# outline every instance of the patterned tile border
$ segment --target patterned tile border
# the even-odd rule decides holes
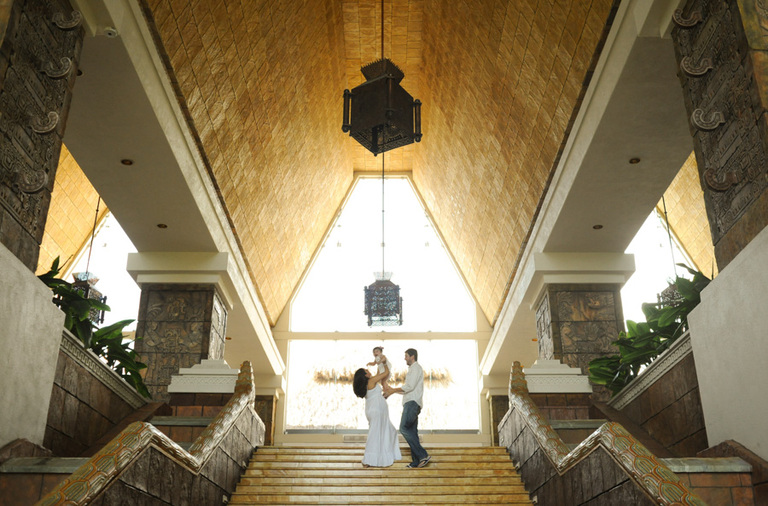
[[[663,353],[652,362],[639,376],[626,386],[615,396],[607,404],[619,411],[628,405],[645,391],[660,378],[670,370],[684,358],[692,352],[690,332],[687,332],[679,338]]]
[[[36,506],[63,505],[86,505],[108,486],[110,482],[148,447],[154,445],[162,450],[177,462],[196,473],[201,470],[244,409],[252,409],[255,396],[252,368],[250,362],[245,361],[241,367],[233,397],[192,445],[188,452],[158,430],[151,424],[143,422],[132,423],[102,449],[47,495],[38,502]]]
[[[707,506],[703,500],[684,486],[676,475],[653,455],[619,424],[612,422],[605,423],[574,449],[570,451],[530,398],[521,364],[515,361],[511,372],[509,390],[510,408],[518,409],[545,454],[560,475],[562,475],[600,446],[619,464],[635,483],[660,505],[692,505]]]
[[[60,348],[63,352],[96,378],[103,384],[122,399],[133,408],[137,409],[145,405],[148,402],[131,386],[124,380],[113,370],[100,360],[98,356],[90,350],[84,348],[80,340],[65,329],[63,332]]]

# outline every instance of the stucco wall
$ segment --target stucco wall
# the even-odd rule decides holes
[[[699,379],[700,392],[710,447],[732,438],[764,459],[768,459],[768,402],[764,388],[768,383],[768,369],[765,362],[768,357],[768,341],[765,328],[766,288],[768,284],[768,228],[762,230],[702,293],[702,301],[689,317],[692,343]]]
[[[45,431],[47,415],[63,326],[64,315],[52,302],[52,293],[33,273],[6,248],[0,244],[0,383],[2,387],[4,403],[0,415],[0,447],[17,438],[23,438],[42,445]]]

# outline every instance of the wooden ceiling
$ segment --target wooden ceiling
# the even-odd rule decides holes
[[[382,163],[341,132],[342,91],[364,81],[359,67],[381,57],[381,0],[145,0],[147,16],[169,71],[245,257],[271,323],[280,315],[350,186],[355,171],[379,171]],[[614,0],[471,0],[384,0],[384,54],[405,71],[404,88],[422,101],[423,141],[386,154],[387,170],[412,172],[413,179],[468,284],[490,322],[494,324],[570,125],[615,8]]]

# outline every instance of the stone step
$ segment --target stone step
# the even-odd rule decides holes
[[[349,478],[370,477],[383,477],[400,478],[404,476],[411,476],[405,473],[414,473],[415,469],[408,469],[403,462],[399,462],[388,468],[362,468],[364,467],[341,469],[310,469],[302,468],[286,469],[262,468],[246,469],[242,476],[246,478],[269,477],[330,478],[345,477]],[[481,478],[502,476],[507,477],[515,477],[519,476],[514,468],[508,469],[479,469],[466,466],[457,469],[433,468],[428,467],[418,470],[418,476],[422,478],[465,477]]]
[[[269,485],[263,486],[249,486],[238,484],[238,493],[268,495],[280,494],[301,495],[322,495],[329,494],[364,495],[371,493],[382,495],[401,494],[405,495],[411,492],[416,484],[403,482],[398,484],[375,484],[361,485],[355,479],[355,484],[331,486],[316,485],[292,486]],[[511,486],[506,484],[498,485],[489,485],[484,483],[480,485],[475,485],[435,484],[418,486],[419,493],[434,495],[439,494],[451,495],[456,494],[507,494],[512,493],[523,494],[525,490],[522,484]]]
[[[386,468],[364,468],[361,463],[364,447],[295,447],[261,448],[255,452],[230,500],[230,504],[314,504],[339,504],[356,505],[379,504],[413,505],[424,504],[532,504],[521,480],[505,449],[498,447],[427,447],[432,459],[428,466],[420,469],[410,469],[405,466],[410,460],[408,456]]]
[[[295,469],[308,470],[354,470],[362,467],[361,462],[302,462],[290,461],[272,462],[252,461],[246,470],[276,469],[285,470]],[[442,461],[433,459],[428,466],[433,469],[438,468],[447,470],[454,469],[465,469],[470,466],[474,469],[479,470],[501,470],[510,469],[514,470],[514,464],[510,461],[503,462],[455,461]],[[399,465],[405,466],[409,461],[404,460],[395,462],[392,467],[396,467]]]
[[[345,454],[362,455],[365,449],[364,445],[356,446],[345,445],[336,447],[313,447],[309,446],[303,447],[296,446],[276,447],[261,447],[256,452],[261,455],[266,454],[297,455],[302,454],[317,455],[326,454],[341,455]],[[444,454],[501,455],[507,456],[507,452],[505,448],[501,447],[438,447],[426,445],[425,447],[431,455]],[[409,452],[409,447],[406,445],[400,445],[401,452]]]
[[[87,461],[89,458],[73,457],[19,457],[8,459],[0,465],[0,473],[19,473],[30,474],[41,473],[64,474],[70,474]]]
[[[384,475],[379,473],[375,476],[370,476],[371,473],[361,473],[354,477],[354,486],[371,486],[400,485],[405,481],[411,486],[434,486],[442,483],[451,486],[471,486],[477,483],[478,476],[421,476],[423,469],[416,473],[412,472],[400,476],[394,475]],[[289,487],[310,485],[315,486],[325,486],[350,485],[350,476],[348,472],[344,476],[334,477],[310,476],[282,476],[242,477],[239,484],[246,487],[255,486],[282,486]],[[483,484],[493,485],[523,486],[520,477],[514,474],[492,475],[480,476]]]
[[[149,422],[156,426],[173,426],[196,427],[206,427],[213,421],[214,417],[195,417],[173,416],[154,416]]]
[[[253,494],[242,494],[236,491],[230,499],[229,504],[255,505],[272,504],[310,504],[314,505],[329,504],[343,505],[390,504],[414,505],[421,504],[532,504],[527,493],[511,494],[424,494],[419,490],[410,490],[406,492],[389,495],[384,495],[373,492],[363,495],[347,495],[341,496],[334,494],[324,495],[320,494],[310,495],[283,494],[277,495]]]
[[[315,462],[356,463],[360,462],[363,456],[363,451],[355,454],[286,454],[276,453],[259,455],[258,462]],[[434,461],[447,462],[509,462],[510,460],[507,454],[474,454],[448,453],[432,452],[428,450]],[[410,461],[410,456],[406,459]]]

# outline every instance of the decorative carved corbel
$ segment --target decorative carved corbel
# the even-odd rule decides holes
[[[690,28],[695,26],[703,20],[700,11],[693,11],[688,18],[684,18],[683,15],[682,9],[675,9],[673,16],[673,20],[675,24],[682,28]]]
[[[713,69],[713,64],[712,59],[708,57],[701,59],[698,65],[694,65],[692,57],[688,56],[682,58],[680,65],[680,69],[686,74],[693,77],[699,77],[705,75],[709,70]]]
[[[739,177],[736,171],[730,171],[726,172],[722,180],[718,180],[715,172],[712,168],[708,168],[703,174],[706,184],[713,190],[722,192],[727,190],[732,186],[739,182]]]
[[[712,131],[719,127],[720,125],[725,123],[725,118],[722,112],[718,111],[715,111],[710,114],[708,119],[705,118],[705,113],[701,108],[696,108],[691,116],[691,121],[694,126],[700,130],[707,131]]]
[[[34,132],[40,134],[46,134],[54,130],[58,123],[59,119],[59,115],[56,111],[52,111],[47,114],[47,119],[43,119],[39,117],[36,117],[31,120],[31,126]]]
[[[55,14],[52,19],[53,23],[57,27],[62,30],[69,30],[73,29],[77,27],[82,23],[83,17],[81,13],[77,10],[73,10],[71,13],[69,19],[65,18],[64,14],[59,12]]]
[[[42,72],[52,79],[59,79],[67,76],[71,71],[73,66],[71,58],[66,57],[59,58],[58,66],[51,61],[46,62],[43,66]]]
[[[21,191],[25,193],[36,193],[42,190],[48,182],[48,174],[43,170],[35,170],[23,164],[22,167],[16,171],[16,175],[15,186]]]

